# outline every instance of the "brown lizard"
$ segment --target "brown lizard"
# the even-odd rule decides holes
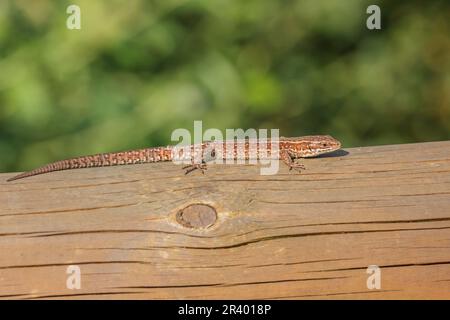
[[[55,171],[80,168],[99,167],[132,164],[161,162],[179,159],[186,159],[192,163],[182,168],[186,170],[186,174],[196,169],[200,169],[203,174],[206,167],[206,162],[212,159],[234,160],[241,159],[248,160],[253,158],[260,159],[280,159],[291,169],[304,169],[303,165],[295,162],[295,159],[314,157],[340,149],[341,143],[333,137],[326,135],[316,135],[314,136],[292,137],[291,138],[281,137],[277,140],[266,139],[261,141],[255,140],[215,141],[192,145],[185,148],[177,146],[155,147],[123,152],[105,153],[57,161],[27,172],[22,173],[7,180],[11,181],[23,178]],[[195,162],[194,159],[201,159]]]

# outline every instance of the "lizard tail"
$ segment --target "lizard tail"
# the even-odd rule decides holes
[[[146,148],[148,149],[111,153],[106,153],[80,157],[64,160],[54,162],[33,170],[19,174],[7,180],[8,182],[32,176],[56,171],[81,168],[98,167],[132,164],[166,161],[171,160],[171,148]]]
[[[63,161],[59,161],[27,172],[24,172],[11,178],[7,179],[8,182],[28,177],[53,171],[68,169],[63,163],[65,162]]]

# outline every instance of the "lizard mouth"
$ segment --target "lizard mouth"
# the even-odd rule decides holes
[[[338,150],[341,148],[341,144],[338,140],[334,139],[333,140],[326,142],[313,146],[308,146],[310,153],[304,156],[304,158],[313,158],[321,155],[330,153]]]

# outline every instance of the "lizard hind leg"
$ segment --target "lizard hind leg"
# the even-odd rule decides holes
[[[202,174],[204,174],[207,169],[207,162],[211,161],[216,158],[216,151],[214,147],[208,144],[204,150],[202,152],[202,162],[200,163],[192,163],[188,165],[181,168],[185,170],[185,175],[186,175],[198,169],[201,170]]]
[[[189,174],[189,173],[194,171],[198,169],[201,170],[201,171],[203,175],[206,169],[207,171],[207,167],[206,163],[202,163],[198,164],[192,164],[182,167],[183,170],[187,170],[185,171],[185,175]]]

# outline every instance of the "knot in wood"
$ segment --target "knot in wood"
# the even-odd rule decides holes
[[[183,226],[189,228],[207,228],[211,226],[215,223],[217,219],[217,215],[216,210],[212,207],[208,205],[202,204],[192,204],[182,209],[177,213],[176,218],[177,222]]]

